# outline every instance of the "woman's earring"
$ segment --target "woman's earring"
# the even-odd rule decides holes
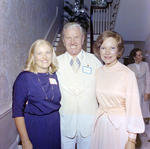
[[[119,58],[120,57],[120,53],[118,53],[117,57]]]

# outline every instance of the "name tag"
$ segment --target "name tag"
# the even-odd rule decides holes
[[[49,80],[50,84],[55,85],[57,85],[57,83],[56,79],[52,78],[49,78]]]
[[[83,66],[82,68],[82,72],[88,74],[92,74],[92,68],[91,67]]]

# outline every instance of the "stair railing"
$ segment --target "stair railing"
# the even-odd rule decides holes
[[[90,40],[91,53],[93,53],[93,44],[94,42],[97,38],[99,34],[106,30],[113,30],[114,28],[116,18],[117,14],[117,12],[120,0],[112,0],[111,2],[107,2],[107,5],[103,7],[95,6],[91,6],[90,13]]]

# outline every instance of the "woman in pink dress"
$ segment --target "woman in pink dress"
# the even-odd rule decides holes
[[[144,124],[140,107],[139,99],[139,95],[137,83],[135,75],[131,70],[117,60],[123,55],[124,49],[124,43],[122,37],[117,32],[111,31],[104,31],[97,39],[94,45],[94,53],[106,64],[97,70],[96,75],[96,90],[97,98],[99,105],[96,115],[93,129],[91,145],[91,149],[135,149],[136,133],[144,133]]]

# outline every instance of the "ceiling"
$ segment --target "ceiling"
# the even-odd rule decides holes
[[[119,8],[118,9],[116,21],[114,30],[121,34],[124,39],[124,41],[146,41],[147,38],[149,33],[150,33],[150,0],[120,0]]]

